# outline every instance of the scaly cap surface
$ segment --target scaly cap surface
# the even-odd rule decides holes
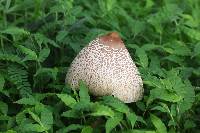
[[[136,66],[131,58],[131,57],[123,42],[119,36],[117,32],[113,32],[106,35],[97,38],[89,43],[89,45],[82,49],[77,56],[73,61],[70,67],[66,76],[66,82],[71,85],[72,88],[77,89],[79,86],[79,81],[82,80],[87,84],[90,93],[97,96],[112,95],[118,98],[122,101],[126,103],[135,102],[142,98],[143,92],[143,83]]]

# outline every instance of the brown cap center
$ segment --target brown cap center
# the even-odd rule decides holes
[[[100,37],[100,42],[104,44],[105,45],[109,46],[111,48],[118,49],[122,49],[120,48],[124,49],[125,49],[125,48],[124,44],[119,35],[117,32],[112,32],[110,33]]]

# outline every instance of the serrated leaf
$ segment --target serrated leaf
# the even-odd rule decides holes
[[[34,108],[34,112],[37,114],[41,114],[41,111],[42,113],[45,109],[46,111],[45,105],[41,103],[37,103],[39,104],[36,104]]]
[[[94,111],[93,109],[93,113],[90,114],[93,116],[107,116],[114,117],[114,112],[110,107],[103,105],[102,105],[98,103],[96,103],[93,107]]]
[[[137,120],[137,115],[133,112],[128,113],[126,115],[128,120],[130,121],[132,129],[134,128],[135,123]]]
[[[43,109],[41,113],[41,121],[44,126],[45,126],[46,130],[49,130],[51,127],[53,123],[53,117],[52,112],[47,109]]]
[[[66,106],[68,106],[72,108],[76,103],[76,100],[74,98],[67,94],[57,94],[58,97],[64,102]]]
[[[200,55],[200,43],[197,43],[194,48],[194,53],[193,51],[192,57],[194,57]]]
[[[183,64],[182,61],[183,63],[183,58],[178,57],[180,56],[174,55],[171,55],[167,56],[161,59],[164,60],[168,60],[172,62],[177,63],[181,65]]]
[[[29,110],[28,111],[28,112],[35,121],[41,125],[42,125],[41,122],[41,121],[38,115]]]
[[[80,82],[80,88],[79,86],[80,91],[79,89],[80,102],[82,102],[89,103],[90,101],[90,97],[88,93],[88,89],[86,85],[85,85],[83,81]]]
[[[58,70],[58,68],[54,67],[56,68],[47,68],[43,67],[38,69],[37,68],[36,74],[35,72],[34,77],[35,77],[43,75],[47,75],[53,79],[54,80],[58,79],[57,78]]]
[[[106,122],[105,129],[106,129],[106,133],[110,133],[112,130],[113,129],[118,125],[123,118],[122,115],[119,115],[108,119]]]
[[[45,44],[47,47],[48,45],[49,44],[55,47],[59,48],[61,46],[58,45],[52,40],[48,38],[44,35],[39,33],[37,33],[34,35],[35,39],[40,47],[41,47],[41,44]]]
[[[190,56],[191,55],[191,51],[188,46],[183,43],[183,42],[175,40],[176,41],[171,41],[170,43],[166,43],[164,47],[165,48],[171,49],[170,53],[173,54],[180,56]]]
[[[25,121],[26,120],[25,111],[21,112],[19,112],[16,116],[16,121],[18,125],[19,125]]]
[[[123,113],[128,113],[129,111],[129,109],[127,105],[123,103],[118,99],[112,96],[106,96],[102,97],[103,101],[103,103],[112,107],[116,110]]]
[[[186,27],[182,27],[183,32],[192,39],[196,39],[196,40],[200,41],[200,32],[197,30],[190,28]]]
[[[179,102],[183,97],[173,92],[167,92],[169,91],[162,89],[164,90],[160,89],[154,89],[150,91],[150,93],[153,97],[154,98],[158,98],[166,101],[175,102]]]
[[[40,61],[38,62],[42,62],[49,56],[50,52],[50,49],[49,48],[45,48],[41,50],[39,54],[38,60]]]
[[[23,98],[15,102],[15,103],[19,104],[30,105],[35,105],[39,103],[37,100],[32,97],[28,98]]]
[[[0,112],[4,114],[5,115],[7,115],[8,109],[8,105],[5,103],[1,101],[0,102]]]
[[[29,35],[30,33],[29,32],[24,30],[23,28],[13,27],[8,27],[8,28],[2,31],[1,32],[1,33],[15,35],[24,35],[22,34],[26,35]]]
[[[23,127],[23,131],[30,132],[44,132],[45,131],[43,127],[41,125],[37,124],[34,124],[30,123],[28,124],[24,124]]]
[[[146,52],[143,50],[145,49],[139,48],[136,49],[136,54],[139,58],[139,59],[141,66],[145,68],[148,67],[148,58]]]
[[[160,120],[161,119],[156,116],[152,114],[150,114],[150,117],[152,122],[156,129],[158,133],[167,133],[167,129],[163,122]]]
[[[36,52],[30,49],[25,47],[26,46],[20,45],[15,45],[20,51],[27,55],[25,58],[24,60],[23,58],[23,61],[32,60],[36,61],[38,57],[36,53],[34,53]]]
[[[185,98],[178,103],[178,107],[180,111],[179,113],[181,114],[190,109],[192,106],[195,100],[195,92],[193,87],[190,82],[191,81],[186,80],[185,83],[185,88],[184,86],[185,93],[183,93],[183,97]]]

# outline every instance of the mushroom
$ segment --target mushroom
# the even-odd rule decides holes
[[[126,103],[136,102],[142,98],[144,89],[143,88],[143,84],[139,72],[130,55],[123,42],[119,36],[117,32],[112,32],[106,35],[98,37],[92,41],[85,47],[81,50],[77,56],[73,61],[70,67],[66,76],[66,83],[70,84],[73,89],[78,89],[79,85],[79,80],[84,81],[88,87],[90,93],[96,96],[112,95],[117,98]]]

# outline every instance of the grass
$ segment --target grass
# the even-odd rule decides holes
[[[196,133],[200,132],[200,54],[200,2],[197,0],[133,0],[46,0],[1,0],[0,3],[0,116],[0,132],[7,133],[20,133],[43,132],[48,133],[81,132],[86,133],[95,132],[114,132],[159,133],[187,133],[191,132]],[[80,91],[73,91],[64,82],[67,69],[74,58],[83,47],[96,37],[111,31],[117,31],[124,41],[142,76],[145,91],[144,98],[136,103],[126,104],[111,96],[97,97],[88,94],[87,86],[82,83],[80,87]]]

